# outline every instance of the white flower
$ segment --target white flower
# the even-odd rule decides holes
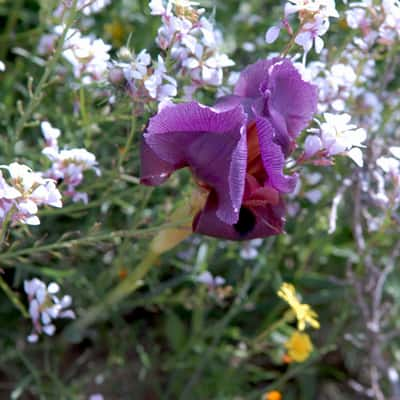
[[[244,244],[244,245],[240,251],[240,255],[242,259],[248,260],[255,259],[258,255],[259,253],[258,248],[262,243],[262,239],[253,239]]]
[[[4,72],[6,69],[6,65],[5,67],[4,61],[3,63],[0,59],[0,72]]]
[[[397,174],[400,168],[400,162],[397,158],[391,157],[386,157],[382,156],[377,159],[376,164],[386,173],[391,173],[395,175]]]
[[[44,121],[42,122],[41,123],[41,127],[42,133],[45,139],[47,147],[58,148],[58,143],[57,141],[61,133],[60,129],[54,128],[48,121]]]
[[[76,187],[80,185],[84,178],[83,171],[92,170],[99,176],[101,174],[94,154],[83,148],[67,149],[59,150],[57,140],[61,133],[59,129],[53,128],[49,123],[42,123],[42,133],[46,140],[46,147],[41,151],[52,163],[51,168],[43,175],[54,180],[62,180],[67,188],[64,194],[72,198],[74,202],[82,201],[88,203],[88,194],[76,191]],[[46,204],[55,206],[60,200],[60,195],[54,184],[47,183],[47,199]]]
[[[267,44],[270,44],[276,41],[279,36],[281,28],[281,26],[279,25],[277,26],[273,26],[268,29],[265,35],[265,40]]]
[[[68,309],[72,302],[71,296],[67,295],[63,296],[61,299],[55,295],[60,291],[59,285],[52,281],[48,286],[43,282],[37,278],[32,278],[34,279],[24,281],[24,289],[29,301],[29,312],[33,325],[33,331],[27,338],[28,342],[33,343],[37,342],[41,333],[44,333],[49,336],[54,335],[56,328],[52,321],[60,318],[75,318],[75,314],[72,310]]]
[[[301,32],[297,35],[294,42],[303,47],[305,54],[309,52],[314,44],[315,49],[316,53],[320,53],[324,46],[324,41],[320,36],[324,35],[328,31],[329,27],[329,20],[326,18],[316,17],[314,21],[306,23],[302,28]]]
[[[306,158],[310,158],[312,157],[318,152],[323,149],[323,145],[321,139],[316,135],[308,135],[306,138],[304,145],[304,154]]]
[[[47,205],[58,208],[62,207],[61,195],[55,185],[54,181],[50,179],[43,179],[41,174],[35,173],[27,166],[15,162],[8,165],[2,165],[0,168],[7,169],[10,175],[9,184],[6,181],[0,171],[0,220],[4,220],[8,213],[12,211],[11,220],[14,224],[18,222],[30,225],[40,225],[40,220],[36,215],[38,211],[38,206]]]
[[[334,17],[338,18],[339,15],[336,9],[335,0],[289,0],[289,2],[285,4],[285,17],[296,12],[311,15],[311,16]]]
[[[83,12],[84,15],[91,15],[92,13],[96,13],[100,11],[104,8],[111,3],[112,0],[78,0],[76,6],[79,11]],[[63,0],[54,12],[54,16],[61,17],[66,10],[70,9],[73,5],[73,0]]]
[[[323,145],[326,150],[328,155],[331,156],[338,154],[345,153],[355,162],[360,166],[362,166],[362,155],[361,150],[356,148],[364,147],[362,143],[366,140],[366,131],[362,128],[358,128],[354,125],[349,123],[351,119],[350,114],[338,114],[324,113],[325,122],[321,124],[321,138]]]
[[[153,74],[144,81],[144,85],[148,92],[151,98],[162,101],[172,97],[175,97],[177,93],[177,85],[176,80],[168,75],[166,69],[165,64],[163,59],[159,54],[158,58],[158,62]]]
[[[149,6],[151,10],[151,15],[164,15],[166,12],[166,8],[164,7],[163,0],[151,0],[149,4]]]
[[[114,62],[112,67],[116,66],[122,69],[124,77],[127,81],[138,80],[142,80],[146,77],[149,67],[151,63],[151,58],[146,49],[144,49],[135,57],[129,53],[129,57],[132,58],[127,62]]]
[[[107,70],[107,63],[110,57],[108,53],[111,49],[111,46],[103,42],[103,40],[88,36],[82,36],[80,32],[76,30],[70,30],[67,34],[67,39],[65,45],[65,49],[63,53],[64,58],[72,64],[74,72],[75,78],[84,78],[82,83],[87,84],[102,78]],[[57,28],[55,30],[57,34],[61,30]]]
[[[225,283],[225,279],[219,276],[215,276],[215,278],[209,271],[205,271],[196,277],[196,281],[204,284],[210,288],[214,288],[222,285]]]

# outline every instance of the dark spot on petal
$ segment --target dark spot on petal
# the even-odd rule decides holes
[[[239,219],[237,223],[233,225],[234,228],[236,232],[238,232],[240,236],[244,236],[251,232],[254,228],[256,224],[256,218],[255,216],[250,209],[243,207],[241,207],[239,215]]]

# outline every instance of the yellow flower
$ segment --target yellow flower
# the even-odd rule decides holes
[[[282,400],[282,396],[280,392],[275,390],[271,391],[268,392],[264,394],[264,400]]]
[[[313,349],[313,346],[310,338],[308,334],[297,331],[295,331],[290,338],[285,344],[285,346],[288,352],[289,357],[297,362],[304,362],[309,356]]]
[[[298,322],[298,328],[301,332],[305,329],[307,324],[308,324],[315,329],[319,329],[320,325],[318,321],[318,316],[316,312],[307,304],[302,304],[297,297],[295,287],[291,284],[287,283],[283,283],[277,294],[280,297],[287,302],[294,312]]]

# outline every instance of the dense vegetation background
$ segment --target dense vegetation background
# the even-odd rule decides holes
[[[347,96],[345,111],[358,116],[369,137],[362,169],[346,157],[337,158],[333,166],[305,166],[301,187],[288,201],[289,211],[284,234],[250,242],[237,242],[192,235],[167,252],[151,260],[152,268],[138,282],[134,274],[147,258],[150,240],[169,222],[174,209],[181,207],[193,183],[187,170],[178,171],[162,187],[150,188],[139,184],[140,139],[150,116],[157,112],[157,102],[140,105],[122,87],[103,79],[82,85],[65,58],[38,54],[38,45],[44,34],[49,34],[60,21],[53,13],[60,1],[0,0],[0,59],[7,69],[0,73],[0,164],[7,165],[17,160],[37,171],[46,171],[51,163],[41,152],[45,146],[40,123],[47,120],[62,132],[58,140],[62,148],[85,148],[95,155],[101,175],[90,169],[78,189],[88,194],[89,202],[74,202],[64,197],[62,208],[43,207],[39,210],[40,226],[3,223],[0,263],[0,399],[90,399],[159,399],[260,399],[278,390],[284,400],[399,398],[399,316],[400,284],[397,256],[399,251],[395,193],[392,201],[383,211],[368,203],[367,174],[377,170],[376,159],[396,143],[398,39],[389,46],[379,43],[364,51],[364,60],[375,59],[375,75],[353,86],[371,86],[382,106],[377,127],[362,119],[374,113],[357,103],[358,95]],[[223,50],[236,64],[229,70],[240,72],[247,64],[280,52],[291,39],[283,34],[275,44],[265,43],[265,31],[283,18],[283,5],[276,1],[250,0],[246,1],[200,1],[223,34]],[[161,18],[151,15],[148,1],[116,0],[95,15],[75,15],[73,26],[112,45],[111,58],[116,60],[122,45],[137,53],[146,48],[154,60],[161,51],[155,42]],[[35,277],[47,283],[58,282],[62,293],[71,295],[76,320],[58,319],[55,336],[42,335],[36,344],[26,341],[33,328],[23,282]],[[286,303],[276,295],[283,282],[292,282],[302,300],[318,313],[320,330],[308,330],[314,349],[302,363],[288,359],[286,344],[296,327]],[[338,1],[339,18],[333,20],[325,40],[324,68],[357,55],[345,48],[359,32],[349,28],[345,12],[348,6]],[[204,87],[196,95],[196,99],[210,105],[216,95],[216,87]],[[203,280],[205,271],[225,279],[223,284]],[[369,229],[368,220],[384,215],[377,229]],[[332,205],[338,206],[336,229],[331,229]],[[311,50],[307,61],[316,61],[321,57]],[[317,199],[309,193],[318,190]]]

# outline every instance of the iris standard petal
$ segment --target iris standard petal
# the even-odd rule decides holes
[[[277,114],[282,117],[285,122],[287,132],[292,139],[296,138],[303,129],[307,127],[314,114],[317,110],[317,104],[318,96],[316,87],[308,82],[304,81],[299,73],[290,60],[284,60],[277,63],[271,68],[268,86],[269,93],[268,104],[270,114],[274,125],[278,126],[280,132],[282,129],[282,120],[277,120]]]
[[[241,73],[238,81],[235,86],[234,90],[234,94],[238,96],[253,98],[261,97],[261,90],[260,92],[261,85],[265,85],[268,81],[268,75],[269,77],[268,69],[280,58],[275,58],[270,60],[260,60],[255,63],[250,65],[244,69]]]

